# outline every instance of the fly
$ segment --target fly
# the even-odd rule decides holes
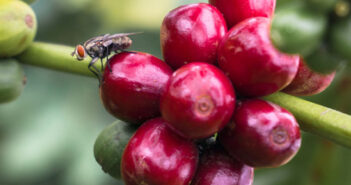
[[[127,36],[138,34],[141,32],[137,32],[133,33],[127,33],[107,34],[100,36],[94,37],[88,40],[82,45],[77,45],[75,49],[71,55],[76,56],[77,60],[83,60],[88,54],[92,59],[87,68],[101,81],[101,72],[104,68],[103,67],[103,59],[106,58],[107,60],[107,65],[110,71],[112,71],[110,66],[108,57],[112,52],[119,53],[129,48],[132,44],[132,40]],[[101,71],[98,70],[93,64],[100,59],[101,63]]]

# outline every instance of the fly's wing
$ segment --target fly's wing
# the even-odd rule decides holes
[[[119,33],[110,35],[110,34],[101,35],[96,37],[94,37],[88,40],[84,43],[84,47],[88,52],[90,48],[96,45],[96,43],[100,43],[105,47],[109,47],[113,42],[113,40],[123,37],[129,36],[132,35],[140,34],[143,32],[134,32],[130,33]]]
[[[144,32],[134,32],[130,33],[120,33],[109,35],[107,38],[107,40],[111,40],[119,37],[123,37],[128,36],[135,35],[143,33]]]
[[[106,47],[112,46],[111,47],[110,49],[114,51],[114,50],[118,49],[117,50],[121,49],[121,45],[123,45],[126,40],[131,40],[127,37],[131,35],[141,34],[143,32],[134,32],[130,33],[119,33],[110,35],[106,37],[105,38],[104,42],[103,42]],[[127,38],[129,39],[126,39]]]
[[[109,34],[107,34],[103,36],[102,46],[103,45],[105,47],[109,47],[113,42],[112,38],[111,40],[110,37],[112,35]]]
[[[107,38],[111,35],[109,34],[104,34],[106,35],[102,35],[100,36],[94,37],[88,40],[84,43],[84,47],[89,46],[87,45],[93,44],[95,43],[104,41],[104,38]]]
[[[144,32],[134,32],[130,33],[119,33],[110,35],[110,34],[101,35],[101,36],[94,37],[86,41],[84,44],[85,47],[92,44],[93,43],[101,42],[105,44],[103,45],[106,47],[112,43],[112,40],[117,38],[122,37],[133,35],[135,35],[143,33]]]

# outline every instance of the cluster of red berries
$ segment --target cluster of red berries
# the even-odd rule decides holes
[[[120,53],[110,59],[111,71],[106,68],[100,90],[102,102],[109,112],[118,118],[131,124],[141,125],[130,139],[124,150],[121,165],[122,177],[126,185],[184,185],[188,184],[199,185],[251,185],[253,181],[253,168],[278,167],[288,162],[297,152],[300,147],[301,141],[299,126],[292,114],[275,104],[257,98],[282,90],[293,95],[310,95],[323,91],[330,83],[335,75],[321,75],[313,72],[304,64],[299,56],[293,56],[282,53],[273,46],[269,36],[271,20],[275,7],[275,0],[210,0],[210,4],[203,3],[184,5],[169,12],[164,19],[161,29],[161,46],[165,62],[149,54],[138,52]]]

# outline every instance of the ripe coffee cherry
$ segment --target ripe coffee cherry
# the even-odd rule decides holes
[[[272,103],[257,99],[254,99],[240,102],[234,114],[233,121],[219,133],[219,138],[220,142],[231,155],[244,163],[253,167],[278,167],[288,162],[297,152],[300,147],[301,141],[299,126],[293,115],[286,110]]]
[[[273,16],[274,10],[275,10],[276,0],[209,0],[209,3],[213,5],[219,9],[223,14],[229,28],[230,28],[240,22],[248,18],[255,17],[265,17],[269,18]]]
[[[235,95],[234,90],[228,78],[217,68],[209,64],[196,62],[185,65],[174,72],[168,83],[164,93],[161,98],[161,111],[163,118],[167,121],[168,125],[181,135],[187,138],[196,139],[209,137],[224,127],[228,122],[232,116],[235,104]]]
[[[148,119],[156,117],[160,115],[159,108],[159,102],[161,94],[172,72],[171,68],[165,63],[159,59],[147,53],[135,52],[124,52],[116,55],[110,59],[110,63],[112,72],[106,67],[103,77],[103,82],[100,88],[100,93],[103,104],[108,111],[117,118],[130,123],[139,124]]]
[[[140,185],[144,184],[161,185],[189,185],[195,173],[198,160],[198,152],[195,144],[179,136],[166,126],[165,122],[162,118],[157,118],[146,122],[138,129],[127,145],[123,154],[122,161],[122,176],[126,185]]]
[[[167,14],[163,21],[161,29],[161,46],[163,55],[165,62],[175,69],[181,67],[181,66],[194,61],[199,61],[214,64],[217,58],[217,48],[227,29],[225,21],[221,13],[214,7],[208,4],[202,3],[196,4],[184,5],[173,10]]]
[[[335,71],[329,74],[324,74],[318,73],[310,69],[305,63],[302,58],[301,56],[300,58],[300,62],[299,66],[298,71],[293,81],[285,88],[282,91],[289,94],[297,96],[307,96],[317,94],[325,90],[330,84],[333,80],[335,75]]]
[[[221,148],[217,147],[218,148],[213,148],[205,153],[200,157],[200,161],[197,173],[196,174],[192,183],[192,185],[252,185],[253,181],[254,169],[242,163],[231,157]]]
[[[286,55],[274,48],[269,38],[269,27],[270,21],[268,18],[258,17],[248,19],[236,25],[226,34],[219,47],[218,53],[219,65],[226,73],[232,81],[236,90],[243,96],[252,97],[268,95],[280,90],[289,84],[293,79],[298,69],[299,57]]]

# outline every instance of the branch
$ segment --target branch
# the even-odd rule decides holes
[[[351,147],[351,116],[328,108],[320,105],[303,100],[299,98],[282,93],[277,93],[263,98],[275,103],[287,109],[292,112],[298,121],[302,129],[308,132],[316,134],[329,139],[347,147]],[[16,58],[22,63],[68,72],[93,77],[94,75],[89,71],[87,67],[91,59],[86,59],[82,61],[78,61],[70,55],[74,48],[65,46],[35,42],[23,53]],[[96,67],[100,68],[100,63],[96,63]]]
[[[22,63],[46,68],[73,73],[93,77],[95,77],[93,73],[88,70],[88,65],[92,59],[88,56],[85,60],[79,61],[75,58],[77,57],[72,57],[71,54],[74,50],[74,47],[53,44],[34,42],[31,46],[18,56],[16,58]],[[99,70],[101,66],[100,62],[97,62],[94,64]]]
[[[305,131],[324,137],[344,146],[351,147],[351,116],[329,108],[307,101],[296,97],[279,92],[269,96],[262,98],[269,101],[270,101],[279,105],[285,108],[291,112],[295,116],[301,127]]]

